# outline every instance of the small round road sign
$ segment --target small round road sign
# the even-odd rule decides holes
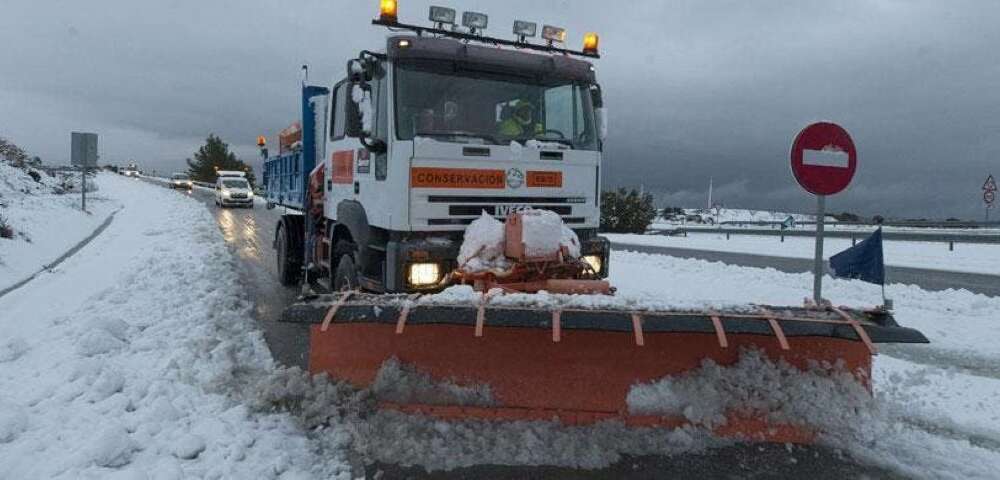
[[[989,190],[988,190],[984,192],[983,196],[984,202],[988,205],[992,205],[994,202],[996,197],[995,196],[995,191]]]
[[[799,133],[791,148],[791,166],[793,174],[800,185],[809,192],[818,195],[830,195],[838,193],[848,186],[854,175],[857,165],[856,149],[850,135],[839,125],[826,122],[819,122],[808,126]]]

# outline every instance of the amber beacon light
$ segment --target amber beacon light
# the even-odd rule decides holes
[[[598,54],[599,37],[596,33],[590,32],[585,34],[583,44],[583,50],[585,53]]]
[[[395,23],[397,22],[397,9],[398,5],[396,0],[380,0],[380,20],[384,22]]]

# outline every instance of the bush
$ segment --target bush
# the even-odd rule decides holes
[[[13,228],[9,224],[4,216],[0,214],[0,238],[4,238],[9,239],[13,238],[14,234]]]
[[[601,207],[600,228],[602,232],[617,233],[644,233],[652,221],[656,217],[657,211],[653,204],[653,198],[651,194],[641,194],[636,190],[627,191],[624,187],[618,190],[601,192]]]
[[[678,207],[666,207],[662,209],[660,214],[662,219],[668,220],[672,220],[681,217],[683,217],[685,213],[683,209]]]

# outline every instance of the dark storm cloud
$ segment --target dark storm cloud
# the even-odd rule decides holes
[[[604,56],[597,64],[612,122],[605,169],[605,184],[639,186],[657,193],[661,201],[701,205],[709,177],[715,177],[717,197],[729,205],[800,210],[811,208],[810,198],[795,186],[787,167],[788,146],[796,132],[811,121],[827,119],[841,123],[854,135],[862,163],[852,188],[829,202],[832,208],[900,214],[978,216],[977,190],[989,168],[1000,174],[1000,94],[996,93],[1000,69],[1000,3],[981,1],[670,1],[512,1],[449,2],[461,8],[489,12],[492,34],[506,36],[514,17],[567,26],[575,48],[583,31],[600,31]],[[154,169],[176,170],[210,131],[222,135],[245,158],[254,158],[253,138],[260,133],[273,134],[297,116],[299,65],[310,63],[312,79],[326,82],[342,71],[346,58],[381,44],[385,32],[369,25],[376,1],[134,1],[6,0],[0,18],[0,131],[48,160],[65,159],[70,128],[101,131],[103,156],[111,161],[134,157]],[[429,1],[402,0],[401,16],[423,22]]]

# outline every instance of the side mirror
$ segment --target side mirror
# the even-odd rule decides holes
[[[598,135],[601,142],[605,142],[607,137],[608,131],[608,124],[607,113],[606,109],[602,107],[595,110],[596,123],[596,127],[598,131]]]
[[[364,136],[362,117],[361,110],[359,103],[355,101],[355,90],[362,88],[360,83],[356,82],[351,82],[345,85],[348,90],[345,95],[344,108],[343,112],[345,120],[345,133],[348,137],[357,138]]]
[[[590,88],[591,99],[592,105],[595,110],[595,117],[598,134],[600,141],[603,142],[606,140],[608,129],[608,123],[607,112],[603,104],[603,100],[602,91],[599,85],[593,84]]]

